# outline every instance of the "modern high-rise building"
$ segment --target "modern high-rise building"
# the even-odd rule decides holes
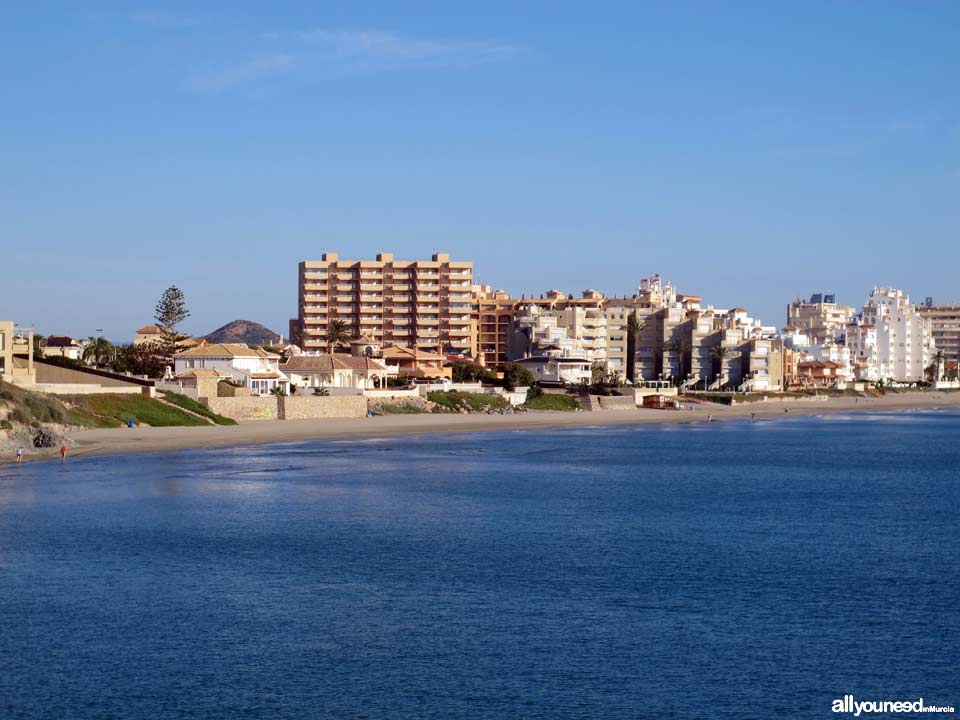
[[[327,350],[327,331],[334,320],[344,321],[352,337],[368,336],[382,345],[414,346],[442,353],[471,354],[476,346],[476,325],[474,317],[472,263],[452,261],[446,253],[435,253],[430,260],[401,261],[386,253],[378,254],[375,260],[341,260],[336,253],[323,253],[321,260],[300,262],[299,269],[298,315],[290,324],[291,338],[307,352]]]
[[[933,338],[937,351],[942,351],[944,366],[954,368],[960,363],[960,305],[932,305],[932,298],[927,298],[930,302],[916,308],[919,315],[929,320]]]
[[[858,379],[872,381],[914,382],[924,380],[927,367],[933,361],[936,350],[929,320],[918,312],[918,308],[910,303],[909,296],[896,288],[883,287],[873,289],[858,320],[847,325],[845,343],[850,350],[851,360],[854,364]]]

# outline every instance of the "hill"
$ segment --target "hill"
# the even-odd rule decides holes
[[[204,339],[212,343],[245,343],[250,346],[261,345],[270,345],[277,344],[279,338],[278,334],[258,323],[246,320],[235,320],[206,335]]]

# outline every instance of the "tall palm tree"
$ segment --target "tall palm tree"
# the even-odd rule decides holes
[[[685,359],[692,349],[692,345],[687,341],[680,337],[675,337],[666,344],[666,349],[670,352],[676,355],[678,363],[678,369],[681,381],[686,377],[685,366],[686,364]]]
[[[112,349],[112,344],[105,338],[101,336],[95,337],[91,336],[83,350],[82,358],[84,362],[88,363],[92,362],[95,366],[103,365],[109,360]]]
[[[942,349],[938,349],[935,354],[936,377],[934,379],[935,382],[943,379],[943,373],[945,354]]]
[[[725,346],[721,342],[713,346],[710,351],[710,356],[716,363],[718,367],[717,374],[720,378],[720,384],[721,390],[725,382],[725,364],[728,358],[732,357],[732,348]]]
[[[342,320],[332,320],[328,326],[326,338],[329,353],[333,353],[335,347],[349,343],[352,337],[348,324]]]
[[[631,383],[635,383],[636,346],[639,335],[645,327],[645,322],[641,321],[634,312],[628,318],[626,327],[627,333],[627,357],[626,374],[627,380]]]

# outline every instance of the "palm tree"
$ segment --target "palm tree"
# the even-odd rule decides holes
[[[710,351],[710,357],[717,363],[718,367],[717,375],[720,377],[720,384],[721,390],[725,382],[725,361],[732,356],[732,348],[725,346],[721,342],[713,346]]]
[[[82,358],[84,362],[88,363],[92,362],[96,367],[105,364],[109,360],[112,349],[112,344],[105,338],[101,336],[95,337],[91,336],[88,341],[83,351]]]
[[[645,322],[639,320],[636,314],[631,314],[628,318],[626,327],[627,333],[627,357],[626,374],[627,380],[631,383],[635,382],[636,345],[638,337],[645,327]]]
[[[328,348],[328,352],[332,354],[336,346],[348,344],[352,337],[347,323],[342,320],[334,320],[329,323],[326,335],[326,339]]]
[[[691,343],[680,337],[675,337],[666,344],[666,349],[670,352],[676,355],[678,362],[678,370],[681,380],[686,377],[685,366],[685,359],[692,348]]]
[[[943,372],[945,356],[944,350],[940,349],[936,351],[935,355],[936,377],[934,378],[934,382],[943,379]]]
[[[302,329],[296,330],[290,340],[298,347],[302,350],[305,350],[304,344],[305,340],[305,335]]]

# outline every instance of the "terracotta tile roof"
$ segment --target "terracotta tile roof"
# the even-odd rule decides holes
[[[412,360],[425,361],[444,361],[446,357],[425,350],[412,348],[404,346],[394,345],[392,346],[384,347],[382,352],[384,359]]]
[[[332,372],[336,370],[353,370],[385,372],[387,369],[384,364],[372,358],[354,356],[342,353],[335,354],[315,355],[304,355],[292,356],[280,368],[285,371],[294,371]]]
[[[196,346],[178,353],[176,357],[201,357],[205,358],[228,357],[254,357],[279,359],[279,355],[265,351],[261,348],[252,348],[244,344],[234,343],[225,344],[220,343]]]
[[[155,325],[147,325],[135,330],[136,334],[159,334],[161,330],[159,326]]]
[[[201,368],[202,369],[193,369],[184,371],[176,374],[176,378],[228,378],[232,376],[227,373],[223,373],[218,370]]]
[[[266,373],[250,373],[250,377],[254,379],[277,379],[281,376],[277,373],[268,372]]]

